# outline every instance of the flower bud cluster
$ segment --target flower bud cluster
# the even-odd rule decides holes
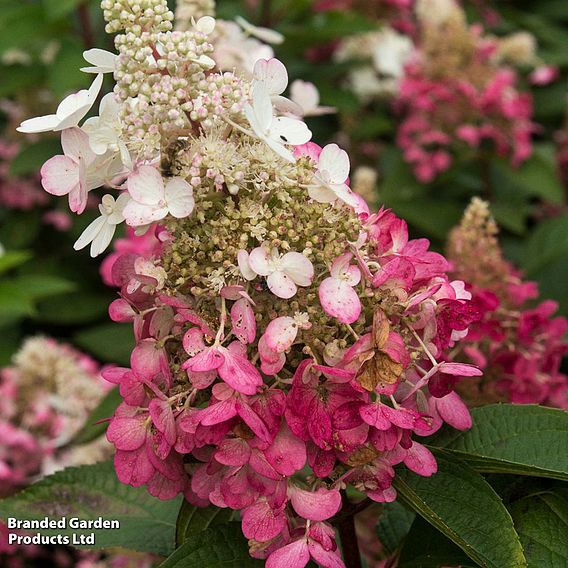
[[[159,32],[171,30],[174,17],[173,13],[168,9],[167,0],[102,0],[101,5],[103,12],[104,19],[107,21],[106,32],[111,34],[123,31],[133,33],[137,35],[144,31],[151,31]]]

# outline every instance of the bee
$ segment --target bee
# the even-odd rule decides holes
[[[188,138],[178,138],[168,145],[162,154],[161,165],[162,172],[165,177],[174,177],[180,175],[183,169],[179,161],[179,155],[190,148],[190,142]]]

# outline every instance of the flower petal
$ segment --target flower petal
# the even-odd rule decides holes
[[[278,297],[284,299],[288,299],[294,296],[297,291],[297,286],[290,277],[283,272],[277,271],[270,274],[267,278],[267,283],[270,291]]]
[[[320,285],[318,291],[320,302],[325,312],[335,318],[342,323],[349,324],[354,322],[358,319],[361,312],[361,303],[357,292],[345,281],[337,278],[329,277],[324,280]]]
[[[127,188],[130,195],[134,201],[144,205],[158,205],[160,201],[164,199],[165,195],[165,189],[163,180],[161,175],[156,168],[149,166],[141,166],[139,169],[131,173],[127,181]]]
[[[318,170],[328,172],[330,184],[343,184],[349,175],[350,165],[348,154],[336,144],[329,144],[323,148],[319,158]]]
[[[283,270],[298,286],[310,286],[314,277],[314,269],[310,260],[302,254],[297,252],[288,252],[283,256],[281,264]]]
[[[174,177],[165,185],[165,198],[169,212],[174,218],[184,218],[189,216],[193,210],[195,203],[193,195],[193,187],[183,179],[179,177]]]

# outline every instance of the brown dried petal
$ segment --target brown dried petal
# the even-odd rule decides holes
[[[379,384],[386,385],[394,384],[401,376],[403,369],[403,365],[395,361],[387,354],[383,352],[378,352],[373,359],[369,360],[362,368],[357,378],[360,385],[369,392],[373,392]]]
[[[373,318],[372,334],[373,344],[377,349],[382,349],[386,344],[390,331],[390,325],[387,317],[383,311],[379,308],[375,310]]]

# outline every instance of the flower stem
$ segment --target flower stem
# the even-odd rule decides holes
[[[89,10],[89,6],[88,2],[83,2],[77,6],[77,14],[81,28],[81,33],[85,47],[88,49],[94,46],[94,37]]]
[[[344,562],[347,568],[362,568],[361,559],[357,537],[355,529],[355,519],[354,515],[350,515],[343,518],[336,525],[339,533]]]

